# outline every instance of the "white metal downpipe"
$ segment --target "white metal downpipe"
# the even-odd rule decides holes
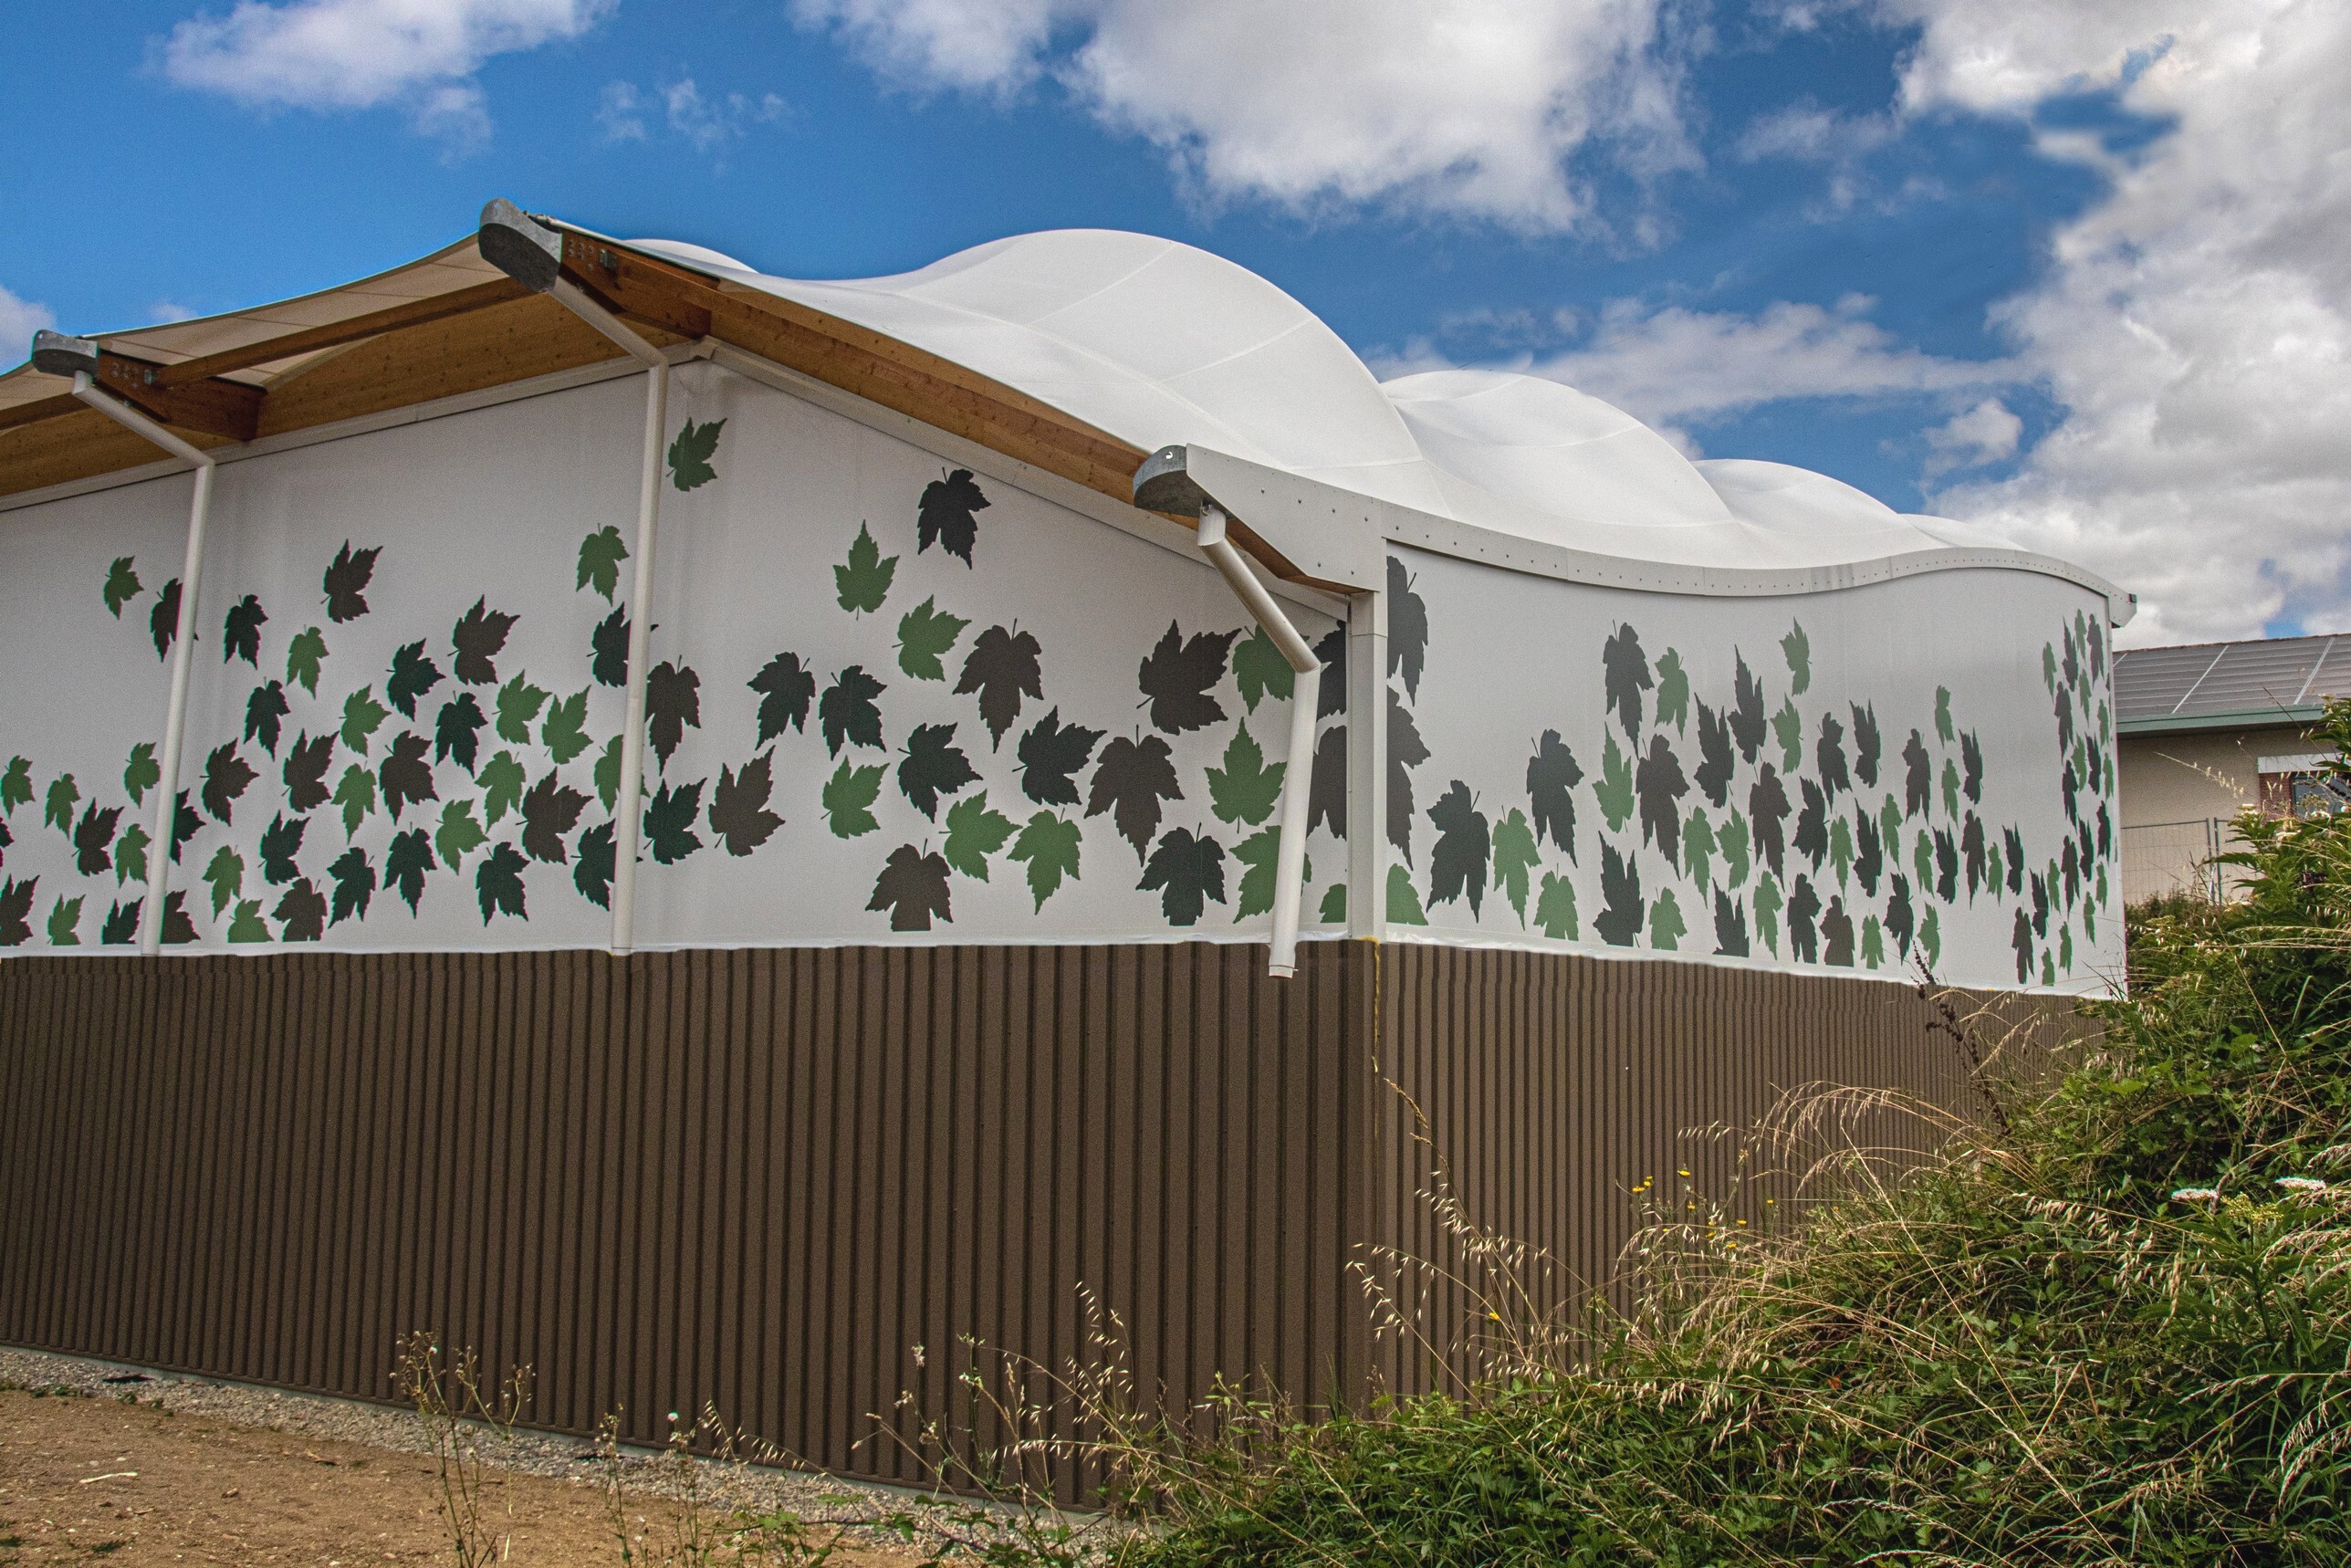
[[[1322,664],[1228,537],[1228,517],[1220,507],[1210,502],[1200,512],[1196,542],[1293,669],[1289,746],[1281,797],[1269,972],[1279,978],[1294,976],[1301,904],[1315,719]]]
[[[148,854],[148,874],[141,915],[140,950],[148,956],[160,953],[170,879],[178,789],[206,527],[216,465],[213,455],[189,443],[135,409],[98,388],[88,371],[75,371],[71,395],[193,466],[193,491],[187,527],[178,614],[158,784]]]

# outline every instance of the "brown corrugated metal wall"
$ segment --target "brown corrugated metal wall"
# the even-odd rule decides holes
[[[1949,1103],[1965,1092],[1956,1053],[1926,1039],[1924,1008],[1904,988],[1671,963],[1337,942],[1306,946],[1297,982],[1268,980],[1261,948],[1214,945],[567,953],[13,958],[0,970],[0,1341],[326,1392],[383,1398],[395,1340],[418,1326],[538,1375],[534,1423],[580,1432],[619,1406],[633,1439],[659,1440],[664,1412],[714,1403],[726,1418],[823,1467],[904,1481],[920,1472],[867,1416],[913,1431],[900,1392],[959,1423],[964,1334],[1057,1366],[1087,1353],[1079,1287],[1092,1286],[1123,1318],[1136,1375],[1180,1405],[1224,1376],[1259,1379],[1306,1400],[1429,1382],[1431,1369],[1374,1341],[1353,1265],[1374,1246],[1441,1260],[1448,1244],[1421,1199],[1429,1167],[1389,1076],[1425,1109],[1468,1211],[1480,1223],[1551,1248],[1585,1280],[1603,1278],[1630,1220],[1630,1180],[1670,1172],[1683,1127],[1761,1114],[1777,1091],[1813,1080],[1898,1084]]]

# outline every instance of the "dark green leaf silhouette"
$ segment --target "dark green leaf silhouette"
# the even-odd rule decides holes
[[[2069,910],[2079,902],[2080,885],[2080,862],[2077,857],[2074,841],[2069,838],[2064,841],[2063,864],[2065,903]],[[1948,835],[1938,831],[1938,854]],[[1952,879],[1946,873],[1946,883]]]
[[[1322,668],[1318,679],[1317,719],[1341,715],[1346,710],[1346,627],[1339,626],[1326,633],[1314,646],[1313,651]]]
[[[1546,872],[1542,878],[1537,898],[1533,922],[1552,940],[1573,940],[1580,934],[1573,883],[1566,876]]]
[[[495,913],[527,919],[526,892],[521,874],[528,862],[512,844],[501,842],[494,846],[476,867],[476,898],[486,927]]]
[[[207,758],[201,799],[206,813],[224,825],[230,825],[234,804],[257,776],[237,753],[235,743],[230,742],[214,748]]]
[[[385,888],[397,892],[414,915],[434,861],[428,834],[421,826],[395,835],[387,847],[383,879]]]
[[[281,731],[279,723],[288,711],[283,686],[278,681],[271,680],[255,688],[248,697],[243,737],[247,741],[258,740],[266,752],[273,758]]]
[[[1135,848],[1140,864],[1162,819],[1162,801],[1183,799],[1168,744],[1156,735],[1136,740],[1114,737],[1103,747],[1092,780],[1085,816],[1091,818],[1110,810],[1116,831]]]
[[[1532,873],[1541,867],[1537,838],[1525,814],[1515,807],[1494,827],[1492,838],[1492,871],[1495,887],[1502,889],[1524,926]]]
[[[322,633],[317,627],[309,627],[296,635],[288,643],[286,680],[300,685],[315,697],[317,692],[319,671],[328,652]]]
[[[1907,817],[1916,817],[1929,810],[1932,794],[1932,776],[1931,758],[1919,731],[1913,729],[1902,755],[1906,768],[1905,813]]]
[[[788,727],[802,731],[816,689],[812,673],[804,668],[797,653],[782,652],[774,656],[747,685],[762,695],[758,716],[758,745],[764,746]]]
[[[1632,864],[1611,843],[1602,842],[1602,894],[1604,908],[1593,922],[1595,933],[1610,945],[1625,946],[1635,944],[1646,924],[1646,906],[1643,900],[1637,865]]]
[[[625,607],[616,607],[591,632],[591,678],[596,684],[613,688],[624,688],[627,684],[630,624]]]
[[[617,528],[609,525],[584,537],[578,551],[575,591],[591,587],[611,603],[617,588],[617,565],[631,557]]]
[[[1740,903],[1719,888],[1714,891],[1714,921],[1718,955],[1742,957],[1749,956],[1749,938],[1744,911]]]
[[[1661,731],[1653,735],[1648,753],[1641,760],[1635,772],[1635,792],[1638,800],[1644,842],[1654,841],[1669,865],[1677,867],[1680,838],[1679,801],[1690,788],[1678,759]]]
[[[833,567],[838,601],[841,609],[857,615],[880,610],[893,583],[898,557],[882,558],[868,528],[863,523],[850,548],[845,564]]]
[[[889,855],[866,907],[868,911],[889,911],[893,931],[927,931],[934,917],[952,922],[949,884],[950,866],[938,853],[923,853],[911,845],[903,845]]]
[[[1412,862],[1411,832],[1415,810],[1410,769],[1426,762],[1431,755],[1417,729],[1416,720],[1392,687],[1386,692],[1389,767],[1386,833],[1407,864]]]
[[[172,841],[170,858],[175,864],[180,861],[182,849],[196,836],[203,821],[197,812],[191,790],[181,790],[174,803]]]
[[[992,749],[1000,747],[1001,736],[1018,718],[1024,695],[1041,700],[1040,647],[1031,632],[1012,631],[999,625],[980,632],[967,656],[955,691],[958,695],[978,694],[978,710],[991,735]]]
[[[225,621],[223,664],[241,656],[251,665],[257,667],[261,627],[268,618],[256,595],[248,593],[227,612]]]
[[[1806,778],[1798,780],[1802,803],[1792,845],[1816,872],[1828,848],[1826,805],[1822,790],[1813,779]]]
[[[1983,881],[1986,865],[1986,843],[1982,822],[1970,810],[1965,817],[1959,845],[1963,862],[1967,887],[1971,901]]]
[[[1347,731],[1344,724],[1326,729],[1316,746],[1309,780],[1308,825],[1310,832],[1321,826],[1343,841],[1347,835],[1346,803]]]
[[[453,760],[470,775],[475,770],[479,731],[488,723],[472,693],[461,691],[442,706],[436,719],[434,750],[435,761]]]
[[[979,778],[963,750],[952,744],[956,725],[918,725],[910,735],[905,753],[897,768],[899,786],[908,800],[927,818],[935,819],[939,796],[956,794]]]
[[[165,658],[177,636],[181,597],[181,581],[174,579],[168,581],[159,594],[157,601],[151,611],[150,621],[151,636],[160,659]]]
[[[1886,930],[1894,942],[1897,954],[1907,955],[1915,930],[1914,917],[1909,882],[1900,873],[1894,873],[1889,879],[1889,894],[1886,918]]]
[[[675,786],[664,783],[645,807],[643,827],[646,841],[657,864],[674,864],[704,847],[694,829],[701,811],[704,780]]]
[[[322,587],[327,598],[329,620],[338,624],[366,615],[369,606],[363,591],[368,586],[381,547],[354,551],[348,539],[323,575]]]
[[[600,908],[610,908],[610,889],[615,872],[616,859],[613,823],[601,822],[583,831],[577,841],[573,877],[574,885],[580,894]]]
[[[1080,725],[1061,726],[1056,707],[1023,735],[1015,751],[1022,770],[1022,789],[1029,799],[1040,804],[1076,805],[1081,799],[1073,776],[1087,764],[1103,733]]]
[[[1862,786],[1875,788],[1878,782],[1878,768],[1881,752],[1881,737],[1873,706],[1865,706],[1851,704],[1854,744],[1854,775]]]
[[[1700,758],[1692,780],[1710,803],[1719,808],[1727,803],[1729,787],[1735,767],[1731,738],[1726,719],[1700,699],[1697,705]]]
[[[1829,966],[1851,967],[1855,963],[1855,932],[1851,916],[1845,910],[1842,897],[1832,896],[1821,921],[1823,962]]]
[[[1628,739],[1636,742],[1643,719],[1643,692],[1653,688],[1653,677],[1635,630],[1628,623],[1622,624],[1614,634],[1604,643],[1602,656],[1604,667],[1605,703],[1614,713]]]
[[[1611,832],[1620,831],[1632,818],[1637,805],[1633,764],[1617,744],[1614,735],[1604,730],[1601,774],[1594,785],[1594,799]]]
[[[1953,902],[1957,895],[1957,881],[1959,862],[1957,844],[1949,830],[1938,828],[1933,834],[1937,873],[1937,897],[1944,903]]]
[[[901,617],[898,627],[898,666],[911,677],[936,681],[945,679],[943,658],[970,622],[965,619],[935,608],[935,600],[928,598]]]
[[[354,845],[330,863],[328,871],[334,885],[329,923],[329,926],[350,917],[364,920],[377,885],[376,872],[363,851]]]
[[[409,730],[394,739],[377,772],[383,805],[397,823],[405,806],[420,801],[439,800],[431,765],[425,759],[427,744],[422,735]]]
[[[0,885],[0,947],[17,946],[28,941],[32,933],[30,915],[39,878],[36,876],[20,883],[12,877]]]
[[[1207,900],[1227,903],[1224,872],[1225,852],[1219,842],[1206,835],[1196,837],[1188,830],[1176,827],[1161,838],[1151,852],[1138,890],[1161,892],[1163,915],[1171,925],[1186,927],[1198,922]]]
[[[1557,730],[1546,729],[1539,738],[1526,770],[1525,781],[1531,802],[1532,824],[1538,841],[1546,837],[1573,862],[1576,858],[1574,806],[1572,792],[1584,774]]]
[[[1818,894],[1808,877],[1799,874],[1795,879],[1786,907],[1792,956],[1801,962],[1813,963],[1819,961],[1818,936],[1815,922],[1822,907]]]
[[[1753,764],[1765,737],[1767,723],[1762,688],[1740,655],[1737,659],[1734,681],[1735,702],[1728,716],[1729,727],[1745,762]]]
[[[329,905],[326,898],[307,877],[302,877],[288,887],[273,910],[273,917],[280,923],[279,936],[285,942],[315,942],[322,937],[329,923]]]
[[[1840,791],[1849,791],[1852,786],[1843,746],[1844,727],[1832,713],[1822,714],[1815,748],[1816,771],[1827,799],[1833,803]]]
[[[81,797],[73,775],[68,772],[54,780],[47,792],[44,806],[44,825],[55,828],[61,832],[68,833],[72,825],[74,809]]]
[[[1874,895],[1884,869],[1884,841],[1878,822],[1866,811],[1856,808],[1854,819],[1857,851],[1854,869],[1865,894]]]
[[[1257,826],[1271,815],[1280,797],[1285,764],[1267,765],[1261,747],[1249,733],[1245,721],[1237,727],[1223,754],[1223,768],[1210,767],[1206,770],[1212,812],[1224,822]]]
[[[874,700],[887,688],[866,674],[859,664],[843,669],[820,699],[818,709],[820,728],[830,755],[838,756],[844,744],[887,750],[883,738],[881,715]]]
[[[2034,951],[2034,941],[2029,915],[2020,907],[2016,913],[2011,939],[2016,960],[2016,977],[2019,984],[2029,984],[2032,977],[2032,961]]]
[[[768,807],[772,789],[771,753],[763,752],[746,763],[739,775],[724,765],[709,806],[709,824],[730,856],[748,856],[784,824],[784,819]]]
[[[396,649],[386,684],[386,699],[405,716],[414,719],[416,700],[442,681],[442,673],[436,663],[424,654],[424,642],[421,639]]]
[[[118,902],[111,907],[102,922],[99,943],[106,946],[129,945],[136,940],[143,900],[133,900],[126,904]]]
[[[552,768],[523,796],[518,809],[522,824],[520,847],[533,858],[548,863],[564,864],[569,859],[564,837],[572,831],[590,797],[561,783]]]
[[[684,422],[667,450],[667,460],[673,485],[679,492],[689,492],[716,477],[711,461],[726,421],[723,419],[698,424],[689,418]]]
[[[1401,673],[1407,693],[1416,701],[1418,684],[1423,672],[1430,629],[1425,601],[1417,594],[1400,558],[1391,553],[1387,560],[1386,582],[1389,598],[1389,676]]]
[[[930,483],[920,497],[918,514],[918,553],[926,552],[935,541],[946,551],[971,565],[977,527],[974,513],[991,505],[967,469],[956,469],[943,478]]]
[[[2070,751],[2075,739],[2072,701],[2069,691],[2061,688],[2054,700],[2053,710],[2059,733],[2059,747],[2062,752]]]
[[[455,650],[454,673],[459,681],[472,685],[495,685],[497,679],[494,660],[502,650],[517,616],[508,613],[486,610],[486,597],[477,599],[476,603],[454,625],[452,638]]]
[[[270,885],[280,885],[291,882],[301,874],[297,861],[302,844],[308,820],[298,816],[290,821],[282,815],[276,816],[261,835],[258,847],[264,881]]]
[[[1942,742],[1948,745],[1953,742],[1956,737],[1950,709],[1950,694],[1948,687],[1938,686],[1937,690],[1935,722],[1936,730]]]
[[[1962,792],[1970,803],[1980,804],[1981,799],[1983,759],[1980,746],[1976,733],[1971,731],[1961,737],[1960,744],[1963,772]],[[2096,787],[2095,769],[2093,775],[2093,789]]]
[[[2030,875],[2030,887],[2033,926],[2037,936],[2046,936],[2051,904],[2049,879],[2038,871]]]
[[[86,876],[103,874],[112,868],[111,848],[122,809],[111,807],[101,810],[93,805],[85,810],[72,834],[78,873]]]
[[[1750,789],[1748,806],[1754,847],[1759,859],[1769,867],[1774,876],[1783,876],[1784,844],[1783,825],[1792,807],[1780,777],[1770,763],[1762,764],[1756,782]]]
[[[1212,691],[1225,674],[1228,651],[1239,632],[1201,632],[1186,641],[1173,620],[1167,631],[1139,667],[1138,679],[1153,727],[1170,734],[1180,734],[1221,721],[1227,716]]]
[[[1248,711],[1252,713],[1267,695],[1287,702],[1295,688],[1295,672],[1261,626],[1237,646],[1232,654],[1233,674]]]
[[[113,559],[102,588],[102,597],[110,614],[119,619],[122,606],[142,591],[142,586],[134,568],[134,557],[125,556]]]
[[[199,940],[199,935],[185,908],[185,892],[174,891],[166,897],[162,943],[172,946],[192,944]]]
[[[18,806],[29,803],[34,797],[29,759],[22,756],[15,756],[0,774],[0,812],[12,811]]]
[[[1791,689],[1792,695],[1801,695],[1807,690],[1810,679],[1809,640],[1800,622],[1794,622],[1789,634],[1781,640],[1781,647],[1791,673],[1792,681]]]
[[[954,870],[979,881],[989,881],[988,857],[1000,851],[1014,831],[1012,820],[989,807],[985,791],[956,802],[946,814],[946,838],[943,847],[945,857]]]
[[[1491,844],[1489,821],[1475,806],[1467,784],[1458,779],[1426,813],[1438,835],[1432,853],[1428,907],[1467,896],[1474,919],[1481,915],[1482,895],[1488,879]]]
[[[1009,858],[1028,864],[1027,880],[1037,910],[1057,890],[1065,877],[1074,880],[1079,876],[1082,831],[1078,822],[1061,818],[1051,811],[1041,810],[1032,815],[1008,851]]]
[[[663,769],[680,744],[685,727],[699,727],[699,674],[690,667],[682,667],[666,661],[653,666],[647,678],[645,708],[649,738]]]

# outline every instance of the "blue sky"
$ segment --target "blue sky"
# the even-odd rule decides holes
[[[2305,451],[2340,390],[2262,373],[2281,342],[2346,344],[2336,262],[2294,251],[2292,231],[2335,213],[2344,27],[2309,5],[2085,5],[2060,26],[2021,0],[1844,0],[1812,5],[1586,0],[1338,8],[1364,38],[1301,32],[1238,0],[1153,16],[1130,0],[413,0],[438,33],[390,26],[391,0],[293,0],[226,8],[149,0],[87,12],[48,6],[11,18],[0,167],[0,326],[100,329],[252,304],[351,278],[458,237],[493,193],[616,233],[693,239],[792,277],[902,271],[1004,233],[1076,225],[1138,228],[1217,250],[1290,289],[1383,371],[1438,362],[1521,364],[1611,398],[1706,455],[1767,457],[1823,469],[1903,509],[1960,515],[2116,574],[2150,603],[2143,641],[2344,624],[2346,473]],[[2268,329],[2228,282],[2264,268],[2309,309]],[[1468,13],[1493,35],[1479,53],[1414,36],[1428,10]],[[2304,193],[2289,204],[2260,162],[2301,158]],[[2296,68],[2231,67],[2249,37]],[[2198,423],[2164,435],[2166,412],[2193,406]]]

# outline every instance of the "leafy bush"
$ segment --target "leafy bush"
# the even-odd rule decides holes
[[[1956,1124],[1936,1155],[1896,1175],[1855,1156],[1788,1230],[1733,1243],[1699,1227],[1650,1234],[1639,1301],[1587,1338],[1515,1336],[1551,1353],[1499,1354],[1466,1395],[1409,1398],[1319,1425],[1237,1406],[1221,1446],[1127,1445],[1122,1458],[1164,1526],[1129,1543],[1129,1558],[1159,1564],[1246,1563],[2320,1563],[2351,1552],[2351,1521],[2341,1512],[2351,1466],[2351,817],[2297,822],[2242,821],[2244,896],[2223,909],[2172,904],[2134,915],[2130,998],[2085,1007],[2102,1031],[2053,1086],[2010,1097],[1993,1125]],[[2331,710],[2328,738],[2351,761],[2351,706]]]

